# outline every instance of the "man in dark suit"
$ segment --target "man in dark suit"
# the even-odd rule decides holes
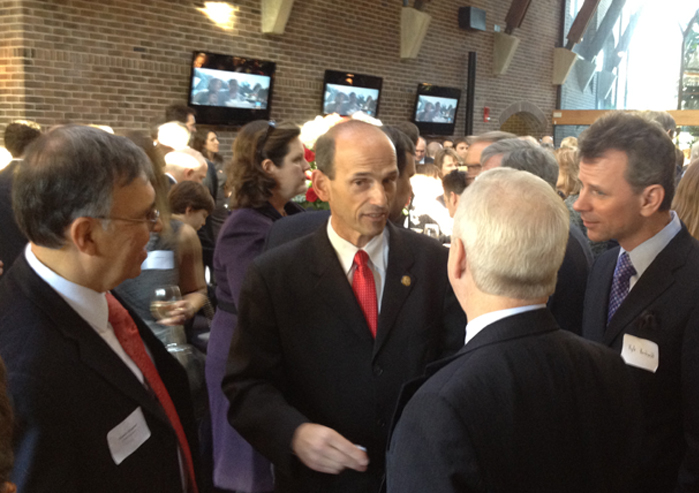
[[[6,128],[4,134],[4,143],[13,158],[6,168],[0,170],[0,275],[9,268],[27,243],[26,237],[22,234],[17,225],[13,213],[11,196],[14,174],[21,164],[24,151],[29,144],[41,135],[41,128],[33,122],[20,121],[9,124]]]
[[[645,438],[640,459],[641,470],[636,490],[640,492],[699,491],[699,309],[699,246],[670,207],[674,193],[675,163],[675,146],[662,128],[638,115],[616,113],[600,119],[581,135],[579,143],[581,193],[574,205],[588,230],[588,237],[593,241],[617,240],[620,246],[601,255],[594,264],[588,281],[583,320],[583,337],[606,344],[619,353],[629,366],[642,398]]]
[[[548,300],[547,305],[560,327],[579,335],[582,331],[582,315],[587,278],[592,261],[592,255],[587,241],[582,233],[576,226],[571,224],[565,255],[558,273],[555,291]],[[487,146],[481,154],[482,167],[484,171],[498,167],[508,167],[529,172],[547,182],[555,191],[558,173],[558,166],[554,155],[549,151],[537,145],[521,139],[505,139]]]
[[[138,276],[151,230],[159,231],[160,225],[154,203],[151,165],[143,151],[125,138],[113,136],[99,129],[72,125],[55,129],[32,144],[15,179],[14,207],[20,227],[31,243],[0,281],[0,356],[5,360],[17,423],[13,480],[21,492],[197,492],[194,475],[196,445],[188,383],[184,369],[168,353],[137,316],[129,313],[109,291],[127,278]]]
[[[398,176],[395,151],[386,135],[378,128],[357,120],[337,125],[317,141],[313,185],[321,199],[330,203],[331,219],[316,232],[263,254],[251,265],[241,292],[238,325],[233,338],[223,390],[231,401],[229,419],[232,425],[275,465],[275,492],[378,492],[384,472],[384,454],[389,423],[402,383],[423,373],[426,364],[458,350],[463,344],[465,318],[445,277],[447,251],[431,239],[390,225],[388,218]]]
[[[448,269],[451,285],[467,315],[466,344],[457,355],[428,367],[429,380],[409,383],[400,399],[402,404],[419,387],[397,419],[387,456],[387,488],[389,493],[512,492],[600,492],[617,493],[626,491],[634,472],[632,452],[640,434],[639,409],[633,383],[619,355],[560,329],[544,304],[553,290],[567,244],[568,210],[550,185],[529,173],[505,168],[484,172],[462,195],[456,216]]]

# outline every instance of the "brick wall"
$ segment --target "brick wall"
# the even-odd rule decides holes
[[[3,31],[0,35],[0,128],[14,118],[24,117],[46,125],[67,121],[111,125],[118,133],[131,129],[147,129],[169,103],[186,101],[192,50],[232,54],[277,61],[277,69],[271,115],[274,120],[304,122],[319,113],[324,69],[332,69],[377,75],[384,78],[379,118],[389,124],[410,118],[417,83],[426,82],[465,89],[468,51],[477,51],[476,115],[481,115],[483,106],[491,107],[492,122],[485,123],[476,116],[476,133],[499,128],[497,114],[513,102],[529,101],[540,107],[549,118],[556,101],[556,87],[551,84],[552,50],[558,41],[562,0],[539,0],[532,2],[522,27],[514,33],[523,40],[506,75],[492,77],[493,23],[502,25],[510,2],[505,0],[473,0],[472,5],[486,10],[488,32],[467,32],[458,28],[457,13],[464,0],[440,0],[430,3],[425,11],[433,17],[418,60],[400,60],[400,0],[357,0],[343,4],[326,0],[297,0],[284,35],[261,35],[259,0],[233,0],[229,3],[237,8],[232,30],[219,29],[189,1],[140,1],[16,0],[0,2]],[[222,151],[228,150],[236,129],[221,128]],[[464,135],[465,100],[462,100],[455,134]]]

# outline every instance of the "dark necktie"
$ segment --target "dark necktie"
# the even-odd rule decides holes
[[[623,252],[618,259],[613,278],[608,307],[607,326],[611,319],[628,294],[630,287],[630,278],[637,273],[627,252]]]
[[[358,250],[354,258],[354,264],[357,266],[353,277],[352,288],[363,312],[370,329],[373,337],[376,337],[378,318],[378,306],[376,288],[373,274],[368,264],[369,259],[367,253],[362,250]]]
[[[186,463],[189,483],[189,491],[197,493],[197,489],[191,452],[182,426],[178,414],[165,386],[162,381],[154,364],[146,350],[135,323],[127,311],[109,291],[106,296],[108,304],[109,314],[108,319],[114,330],[115,334],[126,354],[130,357],[140,370],[165,412],[175,432]]]

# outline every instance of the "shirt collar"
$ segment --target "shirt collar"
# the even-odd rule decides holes
[[[632,250],[628,252],[630,259],[637,273],[631,278],[636,280],[640,278],[644,272],[650,265],[654,261],[657,256],[681,230],[681,222],[675,211],[671,211],[671,220],[661,231]],[[621,247],[618,255],[626,251]]]
[[[502,319],[518,314],[539,309],[545,308],[546,304],[535,304],[494,311],[479,316],[468,322],[466,329],[465,345],[471,340],[481,331],[486,327]]]
[[[42,279],[64,299],[70,307],[74,310],[98,332],[101,333],[108,330],[108,308],[105,293],[100,293],[72,282],[62,277],[43,264],[35,255],[31,249],[31,242],[25,248],[25,256],[28,263],[38,276]]]
[[[348,241],[339,236],[332,226],[330,217],[327,224],[327,233],[330,242],[336,252],[344,273],[348,275],[353,266],[355,255],[360,249]],[[388,252],[384,245],[388,245],[389,235],[388,228],[384,228],[383,234],[378,235],[373,238],[362,248],[367,254],[374,267],[381,273],[385,272]]]

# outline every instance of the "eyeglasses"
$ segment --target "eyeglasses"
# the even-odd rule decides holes
[[[147,213],[146,217],[142,219],[137,219],[117,217],[104,217],[106,216],[95,217],[95,219],[104,220],[117,220],[135,223],[146,223],[150,231],[152,231],[160,218],[160,213],[158,209],[153,209]]]
[[[259,140],[257,146],[257,157],[260,164],[263,160],[263,153],[264,147],[270,135],[274,130],[276,126],[276,122],[272,121],[268,121],[268,126],[266,130],[264,135]]]

